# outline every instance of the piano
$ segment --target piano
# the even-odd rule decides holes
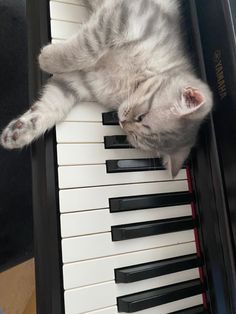
[[[215,92],[216,110],[202,128],[198,143],[189,161],[174,180],[161,165],[159,160],[129,146],[123,133],[119,127],[116,114],[105,110],[96,103],[83,103],[75,107],[64,120],[32,146],[34,221],[37,296],[37,314],[111,314],[126,313],[149,314],[204,314],[236,314],[235,240],[234,195],[235,181],[233,177],[235,148],[227,147],[229,141],[233,145],[235,136],[232,132],[234,113],[230,87],[223,75],[225,52],[233,48],[232,35],[233,25],[233,2],[220,0],[187,0],[182,3],[185,16],[185,27],[188,31],[189,47],[192,51],[201,76],[208,80]],[[62,41],[74,34],[89,17],[90,12],[84,0],[29,0],[27,4],[29,39],[29,89],[31,101],[36,95],[39,89],[48,77],[38,70],[37,57],[40,47],[50,41],[55,42]],[[228,57],[225,63],[229,67],[232,58]],[[225,110],[216,111],[225,102]],[[211,52],[218,39],[217,48]],[[233,81],[236,71],[230,76]],[[214,68],[219,76],[214,76]],[[222,121],[223,116],[229,120]]]

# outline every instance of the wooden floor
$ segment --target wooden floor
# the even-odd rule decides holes
[[[34,262],[35,261],[31,260],[0,274],[0,314],[36,314],[35,303],[35,285],[34,266]]]

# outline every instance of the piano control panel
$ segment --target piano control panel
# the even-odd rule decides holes
[[[203,294],[205,289],[199,270],[202,264],[196,244],[196,232],[197,220],[193,212],[193,195],[189,187],[187,169],[182,169],[176,178],[172,179],[170,173],[162,167],[160,160],[131,147],[118,123],[117,113],[107,111],[97,103],[81,103],[74,107],[65,120],[56,126],[59,202],[61,236],[63,283],[64,292],[65,314],[111,314],[126,313],[149,314],[163,314],[172,313],[187,314],[208,313],[203,304]],[[50,1],[51,30],[52,42],[58,42],[64,40],[77,32],[81,24],[89,18],[89,12],[85,5],[86,1],[76,0]]]

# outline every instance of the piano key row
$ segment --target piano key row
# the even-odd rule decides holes
[[[135,149],[130,149],[128,150],[124,149],[120,149],[117,151],[112,150],[108,150],[104,148],[104,144],[96,143],[98,144],[61,144],[57,145],[58,165],[77,165],[100,164],[105,164],[107,160],[119,159],[140,158],[147,158],[151,156],[146,153]]]
[[[123,254],[128,252],[132,252],[166,246],[175,245],[183,243],[193,242],[195,241],[194,230],[186,230],[188,231],[183,231],[151,236],[148,239],[144,237],[145,238],[132,239],[128,241],[111,242],[111,232],[108,232],[69,238],[62,239],[62,251],[63,263],[67,263],[102,257],[115,255],[118,254]]]
[[[59,181],[59,188],[62,189],[72,188],[87,187],[106,186],[123,184],[140,183],[144,183],[160,181],[168,181],[173,180],[168,170],[154,171],[140,172],[118,173],[120,174],[114,173],[108,174],[105,165],[96,165],[84,166],[80,165],[82,166],[59,167],[58,171]],[[187,175],[185,170],[181,170],[178,175],[174,180],[183,180],[187,179]]]
[[[174,218],[187,216],[187,217],[191,216],[191,205],[183,205],[181,206],[149,209],[122,213],[111,214],[108,209],[96,210],[75,213],[63,214],[61,216],[61,232],[62,238],[91,234],[95,233],[108,232],[111,230],[111,226],[121,225],[135,223],[140,223],[144,221],[155,221]]]
[[[156,182],[143,183],[106,186],[101,186],[89,188],[71,189],[62,190],[59,192],[60,208],[61,213],[69,212],[93,210],[94,209],[104,209],[110,207],[112,211],[116,211],[124,209],[131,209],[135,207],[136,209],[143,208],[147,208],[144,203],[139,200],[139,207],[131,201],[133,197],[142,195],[143,197],[155,194],[159,194],[159,205],[152,205],[157,207],[165,205],[166,206],[170,206],[176,203],[176,205],[187,204],[184,202],[179,203],[176,199],[176,193],[181,192],[188,192],[188,185],[187,180],[182,180],[178,181]],[[128,196],[130,201],[129,205],[127,204],[128,200],[124,198]],[[172,195],[171,199],[167,197],[167,193]],[[164,192],[166,196],[164,204],[163,196]],[[149,204],[151,208],[152,202],[150,202]]]
[[[104,143],[104,136],[112,135],[116,134],[117,135],[124,135],[124,133],[120,127],[116,126],[103,126],[102,123],[96,122],[62,122],[56,127],[57,139],[57,143]]]
[[[162,261],[172,258],[173,259],[188,255],[196,254],[196,246],[194,242],[189,242],[171,246],[147,249],[123,254],[106,257],[102,257],[78,262],[64,264],[63,269],[64,285],[64,289],[67,290],[100,283],[115,280],[115,269],[118,269],[124,267],[142,264],[142,263]]]
[[[65,294],[65,300],[67,300],[69,298],[69,302],[70,306],[73,302],[72,301],[73,298],[70,293],[72,291],[67,291]],[[188,274],[191,273],[192,275],[194,270],[191,270],[191,272],[189,272],[185,270],[185,271],[181,273],[181,278],[187,280],[194,279],[195,277],[194,278],[190,277],[184,277],[183,274],[188,273]],[[151,282],[155,282],[155,284],[154,286],[150,286],[150,280],[146,281],[145,282],[147,286],[146,289],[148,289],[156,287],[156,280],[153,280],[152,278]],[[125,295],[131,292],[130,290],[126,291],[125,289],[122,289],[122,295]],[[171,284],[176,283],[174,282],[176,281],[168,281],[168,284],[166,281],[164,285]],[[81,223],[81,220],[76,221],[81,225],[85,225],[87,223]],[[136,293],[133,291],[137,291],[138,287],[136,284],[135,287],[136,290],[132,290],[132,293]],[[168,275],[168,280],[171,280],[172,275]],[[160,277],[158,281],[160,285],[161,284]],[[176,282],[179,282],[181,281],[180,277]],[[78,305],[76,305],[76,311],[78,311]],[[115,296],[119,295],[116,290]],[[195,275],[196,273],[198,274],[197,270],[195,268]],[[108,293],[104,291],[102,295],[106,294]],[[68,223],[68,227],[72,224],[70,223],[72,222]],[[107,224],[107,227],[112,224],[111,223]],[[76,295],[75,299],[76,299],[80,296]],[[191,211],[190,206],[188,207],[189,211]],[[143,284],[142,286],[142,290],[144,288]],[[88,305],[86,302],[86,308]],[[100,213],[101,213],[101,211],[97,211]],[[93,216],[93,220],[96,220],[94,218]],[[102,231],[100,230],[95,230],[98,231]],[[75,226],[77,225],[75,222]],[[76,226],[75,229],[76,230],[77,230]],[[176,274],[174,277],[176,278]],[[71,300],[70,298],[71,296],[72,298]],[[91,306],[91,302],[90,304],[89,306]],[[70,233],[69,237],[71,235]],[[90,292],[89,295],[91,294]]]
[[[201,295],[200,295],[192,297],[188,298],[187,298],[169,303],[142,311],[138,311],[137,314],[170,314],[168,313],[175,314],[208,314],[207,310],[205,310],[203,305],[202,304]],[[86,314],[117,314],[121,313],[117,311],[117,307],[113,306],[108,308],[94,311],[87,313],[83,313]]]
[[[108,282],[86,287],[70,290],[65,292],[65,298],[66,314],[78,314],[92,311],[117,305],[118,311],[128,313],[137,312],[148,309],[155,308],[158,314],[158,306],[170,303],[179,300],[185,300],[186,298],[196,296],[197,298],[197,304],[191,302],[190,307],[196,305],[202,304],[202,298],[200,295],[203,289],[199,277],[197,269],[195,269],[160,277],[156,279],[147,280],[134,285],[133,284],[127,285],[122,284],[118,285],[113,282]],[[82,302],[82,300],[90,300],[90,302]],[[173,309],[178,311],[178,308]]]

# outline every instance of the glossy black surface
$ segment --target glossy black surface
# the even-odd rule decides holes
[[[117,136],[105,136],[104,139],[105,148],[108,149],[127,149],[132,148],[130,144],[127,140],[126,136],[119,135]]]
[[[190,281],[161,288],[151,290],[122,297],[117,299],[118,309],[119,312],[132,313],[143,310],[151,308],[168,303],[172,302],[189,297],[200,294],[204,290],[200,281],[198,280],[194,280]]]
[[[195,254],[191,255],[163,260],[155,262],[148,263],[115,269],[115,279],[117,283],[127,283],[134,282],[168,274],[186,270],[199,267],[201,266],[201,261]]]
[[[106,161],[106,165],[107,173],[115,173],[126,172],[147,171],[160,170],[164,170],[164,168],[160,159],[135,159],[131,160],[108,160]]]
[[[235,38],[232,31],[232,16],[230,12],[229,1],[219,0],[199,1],[189,1],[191,8],[191,21],[193,29],[192,37],[193,43],[193,50],[197,52],[199,66],[202,77],[208,80],[213,90],[215,107],[213,116],[203,128],[199,137],[199,143],[193,157],[192,177],[194,178],[194,185],[198,214],[200,221],[200,237],[205,258],[205,265],[204,269],[208,288],[207,294],[209,309],[213,314],[236,314],[236,276],[235,243],[233,233],[236,225],[234,217],[236,198],[234,191],[236,185],[235,176],[235,133],[233,129],[235,125],[235,89],[235,53]],[[217,66],[216,62],[217,58],[221,59]],[[226,86],[227,96],[223,94]],[[223,66],[223,73],[221,66],[221,61]]]
[[[118,115],[116,111],[111,112],[103,113],[102,116],[103,125],[119,125],[119,120]]]
[[[111,226],[112,239],[114,241],[120,241],[137,238],[163,234],[181,231],[193,229],[196,223],[192,217],[182,217],[178,218],[175,218],[149,222],[129,224],[125,225]]]
[[[205,60],[207,60],[206,69],[208,81],[215,93],[215,110],[213,114],[214,128],[218,152],[219,156],[220,170],[222,178],[222,188],[226,199],[225,214],[224,220],[228,227],[229,236],[228,241],[234,251],[232,263],[235,263],[236,259],[236,195],[235,191],[236,187],[236,122],[236,108],[235,104],[236,100],[236,52],[235,31],[232,16],[235,21],[235,3],[232,9],[233,2],[216,0],[209,0],[203,9],[201,0],[197,5],[198,12],[201,24],[200,29],[202,38],[204,55]],[[229,278],[234,287],[233,290],[236,291],[236,274],[234,270],[234,275]],[[212,10],[212,14],[209,18],[205,12],[205,9]],[[232,297],[234,310],[236,313],[236,299]],[[217,24],[217,20],[222,22]],[[202,29],[205,24],[206,28]]]
[[[31,162],[30,148],[25,148],[21,150],[7,151],[0,146],[0,271],[5,270],[33,256],[33,226],[32,193]],[[26,4],[25,0],[10,0],[8,1],[0,0],[0,40],[1,44],[0,55],[0,133],[5,126],[12,120],[28,109],[29,102],[28,87],[28,71],[27,27],[26,10]]]
[[[155,208],[162,207],[175,206],[189,204],[193,201],[193,195],[188,192],[174,192],[172,193],[163,193],[148,195],[133,196],[127,197],[109,198],[109,204],[110,212],[114,213],[115,212],[119,212],[133,210],[139,210],[149,208]],[[175,208],[172,209],[175,210]]]

